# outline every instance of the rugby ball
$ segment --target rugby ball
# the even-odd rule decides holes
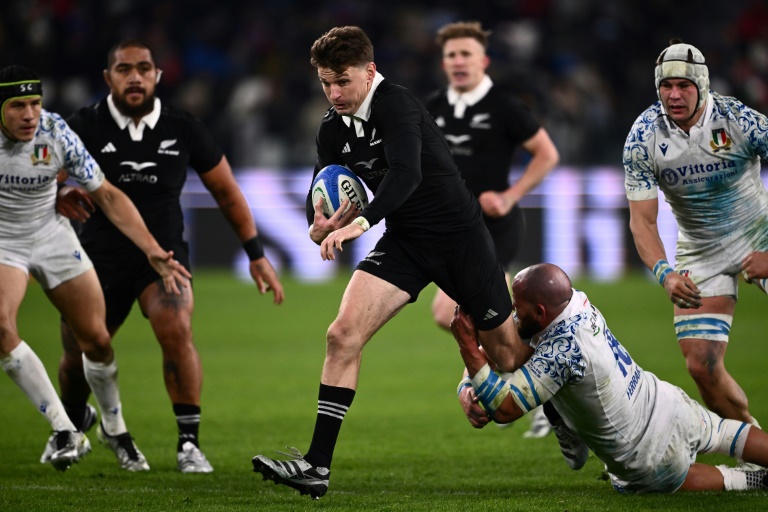
[[[361,210],[368,205],[368,198],[366,190],[361,180],[351,171],[346,167],[340,165],[332,164],[323,168],[316,176],[312,184],[311,197],[313,205],[323,198],[323,212],[326,217],[332,216],[346,199],[350,199],[350,204],[344,212],[357,206]]]

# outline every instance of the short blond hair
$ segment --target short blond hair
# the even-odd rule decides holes
[[[478,21],[463,21],[452,23],[445,25],[438,30],[436,37],[436,42],[442,48],[446,42],[451,39],[464,38],[471,38],[477,40],[486,50],[488,46],[488,39],[492,31],[483,30],[481,23]]]

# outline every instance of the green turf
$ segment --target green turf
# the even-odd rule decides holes
[[[765,510],[766,492],[687,494],[664,496],[621,496],[600,478],[602,465],[592,456],[584,469],[575,473],[565,466],[553,436],[538,440],[521,439],[529,420],[503,430],[492,425],[478,432],[470,427],[456,402],[455,391],[462,367],[453,339],[433,326],[429,310],[432,288],[375,336],[365,351],[358,394],[343,426],[334,461],[330,493],[316,503],[288,488],[263,481],[251,471],[251,456],[292,445],[306,451],[313,428],[325,330],[336,313],[346,279],[323,285],[305,285],[285,279],[287,301],[279,308],[227,274],[199,271],[196,275],[195,337],[205,368],[201,441],[216,471],[210,475],[180,475],[175,467],[175,423],[161,377],[160,351],[146,323],[135,311],[115,339],[125,416],[133,435],[153,468],[148,474],[129,474],[119,469],[111,452],[100,446],[92,432],[93,452],[68,472],[60,473],[38,461],[48,434],[48,425],[6,376],[0,378],[0,509],[19,511],[134,510],[161,511],[346,510],[406,510],[642,511]],[[652,371],[698,398],[675,342],[670,306],[662,289],[645,278],[632,277],[615,284],[577,283],[608,318],[612,331],[646,370]],[[762,371],[766,364],[764,325],[765,298],[752,287],[743,286],[727,364],[752,400],[752,413],[768,423],[768,408],[760,392],[765,390]],[[19,331],[37,352],[55,379],[58,356],[57,316],[37,285],[31,285],[19,316]],[[710,457],[702,460],[720,462],[726,459]]]

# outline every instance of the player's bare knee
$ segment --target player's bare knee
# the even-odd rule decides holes
[[[90,360],[96,362],[107,362],[112,360],[113,354],[110,336],[106,329],[99,329],[98,331],[86,333],[78,337],[78,343],[82,352]]]
[[[197,351],[192,338],[191,332],[176,332],[161,336],[156,336],[163,352],[164,359],[174,361],[181,361],[189,358],[190,355],[196,355]]]
[[[685,365],[691,377],[697,380],[711,380],[717,378],[722,367],[722,360],[712,353],[702,353],[700,354],[692,354],[685,358]]]
[[[0,322],[0,353],[9,353],[18,344],[19,340],[18,332],[13,325],[7,322]]]
[[[360,343],[354,329],[345,322],[337,319],[330,325],[326,334],[326,350],[328,355],[340,356],[345,353],[350,354],[358,354],[362,348],[362,343]]]
[[[153,324],[154,333],[159,343],[164,347],[182,347],[192,343],[192,330],[189,322],[182,322],[176,321],[174,322]]]

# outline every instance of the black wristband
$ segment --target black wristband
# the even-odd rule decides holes
[[[264,257],[264,251],[263,246],[260,239],[258,235],[248,240],[242,244],[244,250],[251,261],[253,261]]]

